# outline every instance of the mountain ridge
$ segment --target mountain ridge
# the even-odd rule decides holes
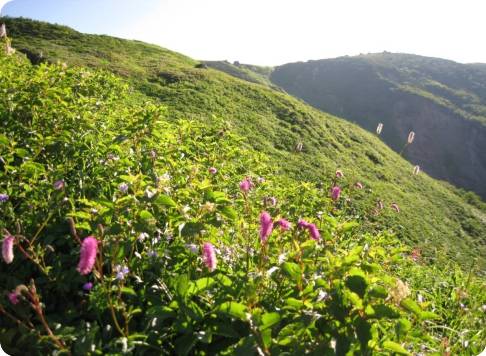
[[[271,75],[271,80],[291,94],[320,109],[347,119],[370,131],[374,131],[379,122],[384,123],[383,140],[398,153],[402,150],[409,131],[416,132],[416,142],[404,151],[405,157],[420,166],[434,177],[447,180],[458,186],[475,191],[484,198],[486,194],[486,160],[481,153],[486,150],[486,72],[476,66],[456,63],[452,61],[408,54],[376,53],[365,55],[294,63],[275,68]]]

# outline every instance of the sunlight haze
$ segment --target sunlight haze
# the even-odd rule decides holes
[[[72,0],[63,1],[14,0],[3,7],[1,15],[20,16],[64,24],[83,32],[106,34],[154,43],[198,59],[238,61],[263,65],[275,65],[291,62],[383,51],[410,53],[450,59],[461,62],[486,62],[486,49],[482,45],[486,24],[482,18],[486,8],[485,3],[480,1],[366,1],[349,0],[339,1],[278,1],[274,0],[264,1],[249,0],[243,1],[214,0],[210,1],[181,0],[115,1]]]

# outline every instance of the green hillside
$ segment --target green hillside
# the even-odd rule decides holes
[[[378,200],[383,201],[387,209],[374,216],[369,223],[389,226],[399,237],[424,250],[425,256],[435,256],[438,250],[454,259],[469,261],[470,256],[484,256],[486,229],[484,204],[473,196],[436,181],[424,174],[412,175],[413,166],[397,155],[373,135],[345,121],[318,111],[287,95],[257,84],[248,83],[212,69],[197,68],[198,62],[181,55],[153,45],[101,36],[81,34],[68,28],[27,20],[5,19],[13,40],[13,46],[22,52],[43,56],[44,60],[106,69],[127,78],[139,92],[168,106],[172,117],[206,121],[214,115],[225,118],[236,132],[246,138],[246,144],[269,155],[274,162],[280,162],[278,169],[280,174],[317,183],[332,177],[336,169],[344,170],[346,178],[343,184],[351,186],[357,181],[364,183],[363,199],[349,204],[358,215],[374,210]],[[400,214],[395,214],[389,207],[395,201],[401,208]],[[303,152],[296,152],[295,148],[299,142],[303,142]]]
[[[443,179],[467,190],[471,190],[486,199],[486,152],[486,72],[483,65],[471,65],[435,58],[385,52],[373,54],[287,64],[275,68],[271,75],[271,80],[291,94],[322,110],[347,119],[374,133],[379,122],[384,124],[382,135],[385,142],[397,152],[402,150],[409,131],[415,131],[415,143],[404,151],[404,156],[411,162],[420,165],[423,170],[435,178]]]
[[[202,61],[206,66],[226,73],[234,77],[250,82],[265,85],[273,88],[274,89],[279,90],[279,88],[271,83],[270,79],[269,79],[272,69],[271,67],[264,67],[252,65],[237,63],[239,62],[230,63],[227,61]]]
[[[415,354],[419,353],[476,355],[483,350],[486,298],[482,262],[485,208],[475,196],[462,193],[423,174],[412,175],[412,166],[372,135],[340,119],[321,113],[282,93],[205,68],[194,68],[199,63],[154,46],[118,40],[100,36],[85,36],[63,27],[9,18],[7,27],[17,54],[4,53],[10,38],[0,40],[0,122],[0,228],[3,234],[0,279],[3,297],[0,301],[0,343],[9,355],[84,354],[189,355]],[[19,51],[39,60],[64,63],[32,65]],[[99,58],[108,55],[120,58],[113,67]],[[341,186],[341,195],[329,195],[333,185]],[[376,209],[377,198],[384,202],[383,210]],[[400,213],[390,207],[391,201],[400,205]],[[336,168],[341,169],[345,177],[336,177]]]

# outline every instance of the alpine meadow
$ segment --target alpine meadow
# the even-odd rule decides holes
[[[464,178],[465,187],[450,177],[456,167],[440,175],[424,156],[430,151],[420,142],[427,124],[406,131],[397,116],[388,121],[377,116],[387,110],[358,112],[367,107],[353,90],[340,97],[347,69],[322,91],[319,76],[307,77],[313,63],[267,67],[223,61],[200,61],[145,42],[77,32],[68,27],[22,18],[1,17],[0,37],[0,228],[3,236],[0,266],[0,344],[8,355],[479,355],[486,347],[486,207],[483,181]],[[475,100],[486,86],[486,79],[476,91],[457,90],[465,99],[453,109],[478,113],[463,120],[483,129],[484,102]],[[400,89],[422,95],[432,79],[415,75],[413,85],[406,80],[395,83]],[[434,88],[450,94],[451,90],[436,84]],[[320,94],[329,101],[310,100]]]

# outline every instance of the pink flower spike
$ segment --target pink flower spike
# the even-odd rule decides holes
[[[253,187],[253,183],[251,182],[250,178],[246,177],[245,179],[240,182],[239,186],[241,191],[245,193],[246,193]]]
[[[310,223],[309,223],[304,220],[300,219],[298,222],[298,227],[302,229],[307,229],[309,227]]]
[[[203,244],[203,260],[206,266],[210,272],[214,271],[216,269],[217,265],[217,261],[214,247],[211,243],[207,242]]]
[[[262,243],[266,243],[266,242],[271,234],[273,229],[273,222],[271,217],[269,213],[265,211],[260,214],[260,238]]]
[[[282,231],[288,231],[291,227],[291,223],[285,219],[283,218],[282,218],[278,220],[277,223],[280,227]]]
[[[399,207],[396,203],[392,203],[391,206],[392,209],[394,210],[398,213],[400,212],[400,208]]]
[[[18,295],[15,291],[8,293],[8,298],[10,302],[14,305],[18,304],[20,300],[19,299],[19,293]]]
[[[338,186],[333,186],[331,190],[331,198],[335,201],[337,201],[339,199],[341,192],[341,188]]]
[[[320,233],[318,229],[315,224],[309,224],[307,228],[308,229],[312,239],[318,241],[320,241],[321,238]]]
[[[77,270],[80,274],[85,275],[89,274],[92,270],[95,262],[97,253],[98,241],[93,236],[89,236],[83,240],[80,253],[80,258]]]
[[[9,235],[4,238],[2,245],[2,255],[4,262],[8,264],[12,263],[12,262],[14,258],[13,247],[15,239],[14,236]]]

